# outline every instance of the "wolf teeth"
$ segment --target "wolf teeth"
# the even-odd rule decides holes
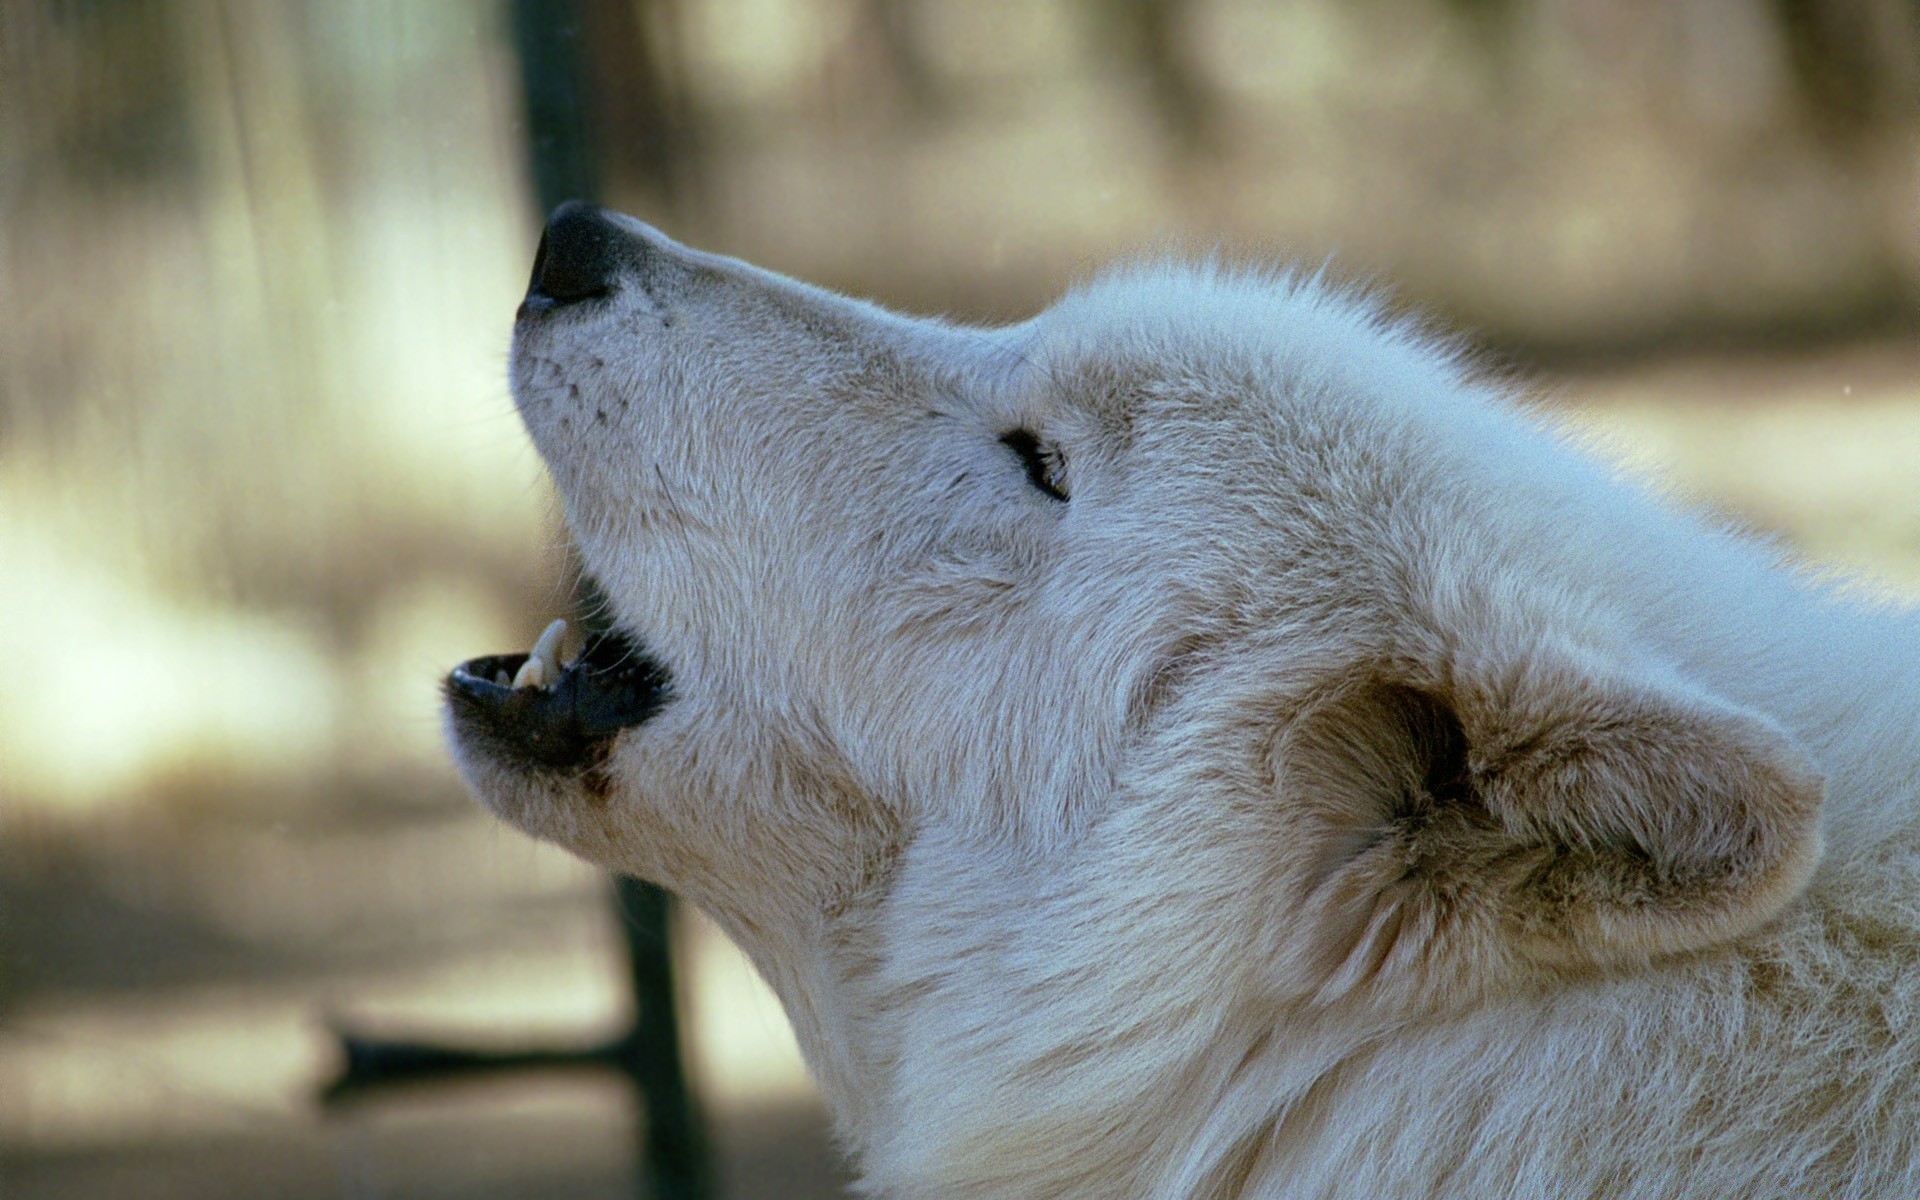
[[[550,623],[537,640],[525,661],[515,674],[510,685],[514,688],[542,687],[558,680],[561,674],[560,647],[567,629],[567,623],[563,618]]]
[[[567,630],[567,620],[557,619],[549,624],[537,640],[529,656],[542,662],[546,680],[557,681],[561,671],[560,652],[561,644]]]

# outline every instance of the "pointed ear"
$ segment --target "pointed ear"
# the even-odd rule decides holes
[[[1764,717],[1717,700],[1602,671],[1569,653],[1539,654],[1503,667],[1406,682],[1407,671],[1365,673],[1322,694],[1293,720],[1276,745],[1275,775],[1293,846],[1312,857],[1281,957],[1291,985],[1327,1001],[1363,988],[1385,1000],[1439,1003],[1582,971],[1612,968],[1711,946],[1761,925],[1800,892],[1819,858],[1822,780],[1784,731]]]

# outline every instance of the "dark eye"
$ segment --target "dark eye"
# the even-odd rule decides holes
[[[1000,440],[1017,455],[1025,469],[1029,482],[1038,490],[1056,501],[1065,502],[1070,498],[1064,488],[1064,461],[1055,447],[1043,445],[1031,430],[1015,429],[1004,434]]]

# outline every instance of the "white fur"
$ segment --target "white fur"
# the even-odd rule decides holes
[[[1847,608],[1750,544],[1626,487],[1538,426],[1423,333],[1313,279],[1153,264],[1115,271],[1022,325],[987,331],[906,319],[681,246],[630,222],[643,262],[612,298],[522,323],[513,352],[516,397],[614,613],[674,672],[676,699],[614,745],[601,791],[458,749],[478,794],[531,833],[675,888],[719,919],[779,993],[864,1182],[876,1197],[1920,1196],[1920,636],[1911,617]],[[1018,425],[1061,450],[1070,502],[1040,495],[999,435]]]

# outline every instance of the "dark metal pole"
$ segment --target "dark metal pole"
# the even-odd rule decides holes
[[[645,1105],[642,1176],[654,1200],[702,1200],[711,1193],[705,1140],[686,1078],[680,1048],[669,927],[671,899],[661,888],[631,878],[617,877],[615,883],[635,1003],[635,1026],[627,1043],[627,1069],[637,1084]],[[537,201],[543,214],[569,198],[599,201],[604,173],[601,161],[599,95],[589,66],[587,6],[595,0],[513,0],[512,21],[523,81],[530,167]],[[592,614],[603,610],[582,595],[581,613]]]
[[[345,1059],[345,1071],[322,1092],[323,1101],[333,1106],[408,1083],[517,1070],[583,1067],[618,1068],[636,1084],[644,1111],[636,1176],[642,1200],[706,1200],[712,1193],[709,1151],[682,1061],[670,940],[671,897],[660,888],[631,878],[615,877],[616,900],[627,954],[636,1019],[628,1034],[590,1047],[484,1050],[433,1041],[364,1036],[336,1027]],[[598,199],[606,165],[601,156],[602,93],[588,64],[609,62],[605,45],[590,53],[585,41],[631,24],[632,11],[608,6],[637,0],[511,0],[512,32],[522,73],[530,172],[538,205],[547,213],[568,198]],[[575,599],[589,629],[604,606],[585,593]],[[663,191],[670,188],[663,156],[659,154]]]
[[[585,77],[586,59],[580,43],[586,32],[581,0],[512,0],[513,35],[521,72],[530,173],[537,203],[543,215],[568,199],[597,200],[601,187],[597,124],[590,80]]]
[[[645,1173],[655,1200],[702,1200],[711,1194],[708,1150],[702,1126],[687,1083],[681,1053],[669,935],[670,896],[661,888],[626,876],[615,877],[616,895],[622,912],[636,1010],[635,1025],[627,1047],[627,1067],[645,1100],[647,1121],[644,1135]]]

